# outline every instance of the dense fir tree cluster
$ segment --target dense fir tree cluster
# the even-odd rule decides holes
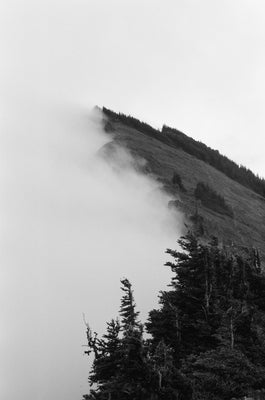
[[[222,196],[216,192],[208,185],[202,182],[199,182],[196,187],[194,193],[196,199],[200,200],[202,204],[216,212],[230,216],[232,219],[233,215],[233,212],[226,202],[223,196]]]
[[[234,397],[238,398],[253,390],[265,388],[265,277],[262,271],[258,252],[253,250],[247,259],[219,247],[216,237],[207,245],[200,244],[194,235],[189,234],[178,241],[182,251],[168,249],[167,252],[173,259],[165,264],[171,268],[173,274],[169,289],[160,293],[159,308],[151,311],[145,328],[149,335],[143,335],[144,327],[139,321],[130,282],[126,279],[121,280],[123,294],[120,311],[121,322],[114,320],[107,324],[107,333],[100,340],[87,326],[88,349],[87,354],[94,353],[94,361],[89,380],[92,386],[91,394],[84,395],[84,399],[119,400],[230,400]]]
[[[149,135],[153,135],[159,132],[159,131],[147,124],[131,116],[126,115],[121,113],[118,114],[104,107],[103,106],[103,110],[104,114],[111,118],[113,120],[120,121],[131,127]]]
[[[179,173],[175,171],[172,177],[172,181],[173,185],[177,185],[181,191],[186,192],[186,189],[183,184],[182,179]]]

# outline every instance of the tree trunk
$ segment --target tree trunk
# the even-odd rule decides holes
[[[230,322],[230,327],[231,343],[231,348],[233,351],[234,347],[234,330],[233,319],[231,315]]]
[[[161,390],[162,384],[162,374],[159,370],[158,372],[159,386],[159,390]]]

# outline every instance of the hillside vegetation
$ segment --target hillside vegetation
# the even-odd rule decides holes
[[[152,135],[163,142],[182,149],[186,152],[207,163],[225,174],[232,179],[249,188],[264,197],[265,197],[265,180],[256,175],[250,170],[243,166],[240,166],[223,155],[217,150],[212,149],[201,142],[197,141],[178,130],[169,127],[165,125],[163,126],[162,131],[157,130],[133,117],[120,113],[118,114],[104,107],[103,108],[103,112],[108,116],[146,134]]]
[[[186,224],[190,230],[192,226],[201,236],[201,241],[206,242],[212,234],[218,237],[220,243],[238,251],[247,253],[251,247],[257,248],[260,252],[262,260],[265,260],[265,202],[263,189],[264,181],[245,168],[237,166],[234,162],[229,160],[224,156],[178,131],[165,127],[160,131],[132,117],[116,113],[103,107],[106,131],[111,131],[115,142],[128,149],[131,154],[144,159],[146,163],[143,172],[151,175],[162,183],[165,189],[176,200],[171,202],[171,206],[177,206],[186,216]],[[212,194],[208,193],[208,197],[201,189],[199,197],[195,192],[199,183],[205,188],[210,188]],[[255,182],[256,187],[250,185],[250,181]]]
[[[208,185],[203,183],[204,182],[199,182],[196,187],[196,188],[194,192],[195,198],[201,201],[203,205],[204,205],[210,209],[219,213],[229,215],[227,216],[233,217],[233,212],[231,208],[226,204],[224,197],[217,193]]]
[[[121,279],[122,296],[119,317],[107,323],[106,332],[101,338],[87,325],[87,355],[93,354],[93,365],[89,377],[91,392],[83,396],[85,400],[228,400],[243,398],[263,399],[265,390],[265,276],[263,259],[265,255],[265,200],[264,181],[245,168],[240,167],[215,151],[176,130],[166,127],[160,131],[132,117],[115,113],[104,108],[106,132],[110,132],[115,143],[129,150],[136,161],[140,159],[138,171],[143,174],[149,174],[163,184],[164,190],[170,193],[169,207],[176,207],[185,213],[187,233],[178,242],[178,250],[166,249],[170,259],[166,264],[172,271],[172,278],[167,290],[159,292],[159,308],[150,311],[146,324],[140,321],[133,294],[132,286],[128,279]],[[111,158],[114,146],[112,142],[104,146],[104,155]]]
[[[204,144],[189,137],[183,133],[175,129],[170,128],[164,125],[161,132],[169,136],[172,143],[190,154],[214,167],[232,179],[251,189],[265,198],[265,180],[256,175],[249,169],[241,165],[240,166],[223,155],[217,150],[214,150]]]

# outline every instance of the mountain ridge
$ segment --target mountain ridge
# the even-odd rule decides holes
[[[250,257],[260,252],[263,268],[265,257],[265,246],[263,238],[265,238],[265,181],[246,168],[239,166],[225,156],[221,155],[218,150],[213,150],[201,142],[196,141],[178,130],[164,126],[161,131],[133,117],[118,113],[103,107],[104,124],[106,132],[111,132],[115,142],[129,150],[133,156],[140,157],[146,161],[144,173],[151,174],[163,184],[165,190],[171,193],[174,199],[170,205],[179,209],[185,214],[188,229],[196,230],[202,240],[207,240],[212,236],[216,236],[223,245],[246,252]],[[204,195],[200,198],[195,196],[196,188],[202,184],[209,188],[208,193],[200,192]],[[232,179],[231,175],[237,176],[237,172],[241,174],[241,179],[247,180],[247,186],[235,179]],[[251,180],[257,184],[259,193],[249,186]],[[261,194],[264,186],[264,196]],[[230,209],[230,214],[224,211]],[[219,164],[218,168],[212,164]]]
[[[110,118],[118,120],[132,127],[137,129],[146,134],[152,135],[157,139],[167,144],[182,148],[183,150],[214,167],[224,173],[232,179],[251,189],[265,198],[265,179],[255,174],[248,168],[242,165],[239,165],[224,155],[219,152],[219,150],[213,149],[202,142],[196,140],[177,129],[168,126],[164,124],[161,130],[153,128],[152,126],[141,121],[133,117],[120,113],[116,113],[103,106],[102,112]]]

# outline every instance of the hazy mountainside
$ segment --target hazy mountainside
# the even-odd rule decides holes
[[[176,130],[164,126],[161,132],[134,118],[115,113],[103,107],[105,122],[105,130],[113,135],[115,142],[127,148],[134,156],[146,160],[146,164],[140,163],[144,172],[151,174],[163,184],[165,189],[172,194],[173,199],[170,206],[179,208],[185,213],[187,226],[197,232],[203,241],[207,241],[211,235],[217,236],[222,244],[244,251],[253,247],[253,256],[258,249],[264,266],[265,254],[265,181],[254,174],[249,170],[236,164],[218,152]],[[109,144],[107,149],[111,152],[112,148]]]

